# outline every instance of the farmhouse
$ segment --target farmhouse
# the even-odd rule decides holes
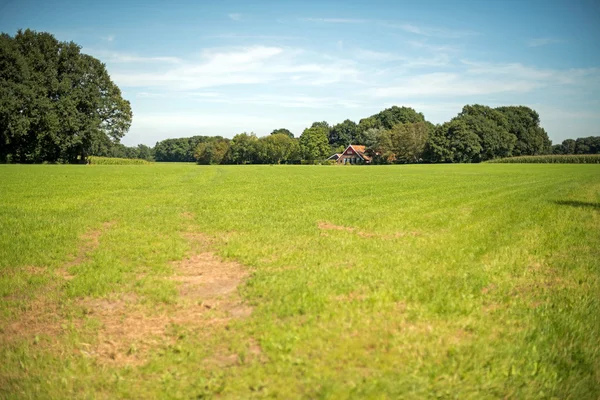
[[[373,158],[364,153],[366,150],[364,145],[353,145],[351,144],[345,149],[343,153],[339,154],[335,154],[328,159],[337,160],[337,163],[342,164],[370,164]]]

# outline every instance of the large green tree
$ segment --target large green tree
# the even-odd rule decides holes
[[[257,161],[257,153],[258,139],[254,133],[248,134],[244,132],[233,137],[229,148],[231,162],[239,164],[253,163]]]
[[[401,124],[411,123],[426,122],[423,114],[416,111],[412,108],[408,107],[404,107],[392,106],[364,120],[361,120],[359,125],[362,125],[368,128],[377,127],[382,127],[386,129],[391,129],[394,125]],[[374,120],[376,126],[372,126]]]
[[[429,126],[424,122],[419,122],[417,123],[407,123],[395,125],[390,131],[393,150],[397,161],[403,163],[413,163],[422,161],[422,157],[424,152],[426,143],[429,135]]]
[[[218,164],[225,163],[229,161],[227,158],[229,152],[230,140],[218,137],[213,137],[209,140],[198,144],[195,151],[195,157],[198,164]]]
[[[342,146],[346,147],[350,144],[359,144],[355,142],[356,136],[357,138],[358,127],[356,123],[348,119],[347,119],[341,123],[335,125],[330,129],[329,134],[329,141],[330,145],[335,146]]]
[[[80,52],[80,47],[72,42],[59,42],[50,34],[27,30],[19,32],[13,37],[6,34],[0,34],[0,161],[26,162],[82,162],[89,156],[113,143],[118,143],[131,125],[132,114],[129,102],[122,98],[120,90],[111,80],[104,65],[98,60]]]
[[[469,131],[477,135],[480,140],[481,150],[479,154],[474,156],[472,161],[476,162],[489,160],[491,159],[511,156],[517,139],[515,135],[509,132],[509,123],[507,117],[501,112],[486,106],[477,105],[466,105],[455,119],[459,120],[464,123]]]
[[[454,119],[451,121],[437,126],[430,135],[426,146],[424,158],[430,162],[469,163],[476,159],[479,155],[481,151],[480,137],[472,131],[464,121],[460,119]]]
[[[298,140],[291,138],[285,134],[271,134],[273,135],[266,136],[259,139],[258,153],[258,157],[261,163],[272,164],[279,164],[284,162],[288,162],[300,159],[300,154]]]
[[[540,121],[539,114],[534,110],[528,107],[522,106],[508,106],[495,108],[505,116],[508,122],[508,131],[516,137],[516,142],[513,151],[513,156],[546,154],[551,152],[551,142],[545,130],[540,125]]]
[[[300,148],[301,148],[302,157],[307,160],[316,160],[328,157],[329,156],[330,148],[328,142],[328,128],[316,122],[312,127],[305,129],[299,139]]]
[[[393,163],[396,159],[393,147],[392,139],[390,131],[382,128],[371,128],[361,134],[362,135],[367,152],[373,159],[373,164],[388,164]]]

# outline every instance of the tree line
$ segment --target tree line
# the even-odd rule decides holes
[[[260,137],[253,133],[240,133],[230,139],[219,136],[196,136],[158,141],[154,147],[143,145],[128,147],[119,142],[131,125],[132,113],[129,101],[122,99],[120,89],[111,81],[104,65],[99,60],[80,52],[80,47],[72,42],[59,42],[50,34],[24,30],[13,36],[0,34],[0,162],[36,163],[43,162],[84,162],[90,156],[143,159],[165,162],[197,162],[202,164],[297,163],[323,160],[352,144],[362,145],[377,164],[426,162],[435,163],[481,162],[504,157],[551,154],[592,154],[600,152],[600,137],[569,139],[553,146],[535,110],[524,106],[490,107],[482,105],[466,105],[459,114],[446,123],[435,125],[425,119],[424,115],[411,108],[394,106],[355,122],[348,119],[333,126],[323,120],[307,127],[298,138],[285,128],[276,129],[268,135]]]
[[[532,109],[522,106],[492,108],[481,105],[466,105],[458,115],[450,121],[443,124],[435,125],[425,119],[424,115],[411,108],[394,106],[356,122],[347,120],[332,126],[325,121],[315,122],[303,131],[297,140],[287,129],[276,129],[269,135],[259,138],[253,133],[241,133],[230,139],[219,137],[206,137],[202,140],[170,139],[157,143],[155,149],[164,148],[175,150],[161,155],[160,161],[183,161],[180,155],[186,154],[186,161],[192,161],[192,156],[199,164],[299,163],[303,160],[310,162],[325,159],[335,153],[342,152],[349,144],[364,145],[373,162],[379,164],[429,162],[478,162],[509,156],[550,154],[553,150],[550,139],[544,129],[540,127],[539,115]]]

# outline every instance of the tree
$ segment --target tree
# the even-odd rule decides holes
[[[132,114],[129,102],[122,98],[119,88],[111,81],[104,64],[91,56],[80,53],[80,47],[72,42],[59,42],[50,34],[27,30],[18,32],[14,37],[4,34],[0,35],[0,145],[0,161],[31,162],[83,162],[89,154],[93,154],[112,143],[118,143],[131,125]]]
[[[416,123],[412,123],[398,124],[392,127],[390,131],[393,153],[394,151],[397,161],[405,163],[412,163],[422,161],[422,157],[424,152],[426,143],[429,135],[429,128],[427,124],[423,122]]]
[[[387,164],[392,163],[396,160],[396,156],[394,153],[390,131],[380,128],[372,128],[363,133],[363,137],[365,140],[366,151],[373,159],[373,163],[378,164]]]
[[[562,154],[575,154],[576,145],[576,141],[573,139],[567,139],[562,142]]]
[[[253,163],[257,161],[257,145],[258,139],[254,133],[248,134],[244,132],[235,136],[230,143],[230,158],[232,163],[240,164]]]
[[[356,123],[348,119],[332,127],[329,131],[329,144],[335,146],[343,146],[345,147],[352,143],[357,144],[354,141],[357,135],[358,127]]]
[[[313,122],[313,125],[312,123],[311,128],[323,128],[329,131],[330,127],[330,126],[326,121],[323,121],[319,122]]]
[[[311,128],[305,129],[299,139],[299,142],[303,158],[307,160],[315,160],[325,158],[329,156],[328,133],[328,128],[315,122]]]
[[[198,144],[195,151],[195,157],[198,164],[220,164],[224,162],[228,153],[229,147],[229,140],[218,137],[214,137],[209,140]]]
[[[289,161],[298,156],[298,147],[297,140],[294,139],[285,134],[274,134],[259,139],[260,145],[260,153],[259,158],[261,162],[271,164],[279,164],[286,161]]]
[[[507,118],[508,124],[508,131],[516,137],[516,142],[513,151],[513,155],[517,156],[524,155],[533,155],[546,154],[551,151],[551,142],[546,132],[540,125],[540,119],[538,113],[534,110],[528,107],[522,106],[510,106],[506,107],[499,107],[495,109],[499,111]]]
[[[156,161],[165,162],[192,162],[196,161],[195,155],[195,151],[198,145],[199,144],[211,140],[211,137],[203,136],[194,136],[186,138],[170,138],[156,143],[154,150],[154,154]]]
[[[137,147],[138,151],[138,158],[143,159],[149,161],[153,161],[154,159],[154,153],[153,149],[148,146],[143,144],[139,144]]]
[[[271,131],[271,135],[280,134],[284,134],[288,136],[290,138],[294,138],[294,136],[292,132],[287,129],[283,128],[279,128],[281,129],[275,129],[272,133]]]
[[[480,140],[481,152],[471,161],[478,162],[503,157],[508,157],[512,155],[512,151],[516,142],[516,136],[508,131],[508,121],[505,115],[501,112],[486,106],[478,105],[466,105],[455,119],[462,121],[470,132],[476,134]]]
[[[413,108],[407,107],[392,106],[368,118],[364,123],[365,127],[367,124],[371,124],[374,120],[377,126],[368,126],[369,128],[374,127],[382,127],[386,129],[391,129],[394,125],[399,124],[425,122],[424,115],[415,111]],[[362,125],[363,120],[359,121]]]
[[[426,145],[424,157],[427,161],[432,162],[469,163],[477,159],[482,149],[479,136],[471,130],[463,120],[455,118],[451,121],[437,126],[429,137]]]
[[[575,139],[575,145],[574,154],[600,154],[600,136],[593,137],[595,136],[589,136],[591,137],[579,138]]]

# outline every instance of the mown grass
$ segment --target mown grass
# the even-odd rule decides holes
[[[315,166],[208,166],[155,164],[150,168],[134,166],[0,166],[0,327],[0,396],[10,398],[155,398],[256,397],[301,398],[596,398],[600,397],[600,169],[594,165],[427,165],[330,168]],[[254,308],[251,316],[203,327],[173,324],[140,364],[116,364],[88,355],[102,329],[102,320],[86,314],[81,300],[136,296],[138,313],[169,312],[178,302],[177,282],[166,279],[175,273],[172,261],[182,259],[194,249],[186,234],[203,233],[219,256],[243,263],[252,274],[238,289],[245,302]],[[14,332],[14,323],[29,316],[46,316],[47,333]],[[235,355],[235,363],[219,362],[223,355]],[[253,345],[260,347],[260,356],[252,356]],[[85,237],[98,242],[85,247]]]
[[[486,161],[489,163],[556,163],[579,164],[600,164],[600,154],[570,154],[568,155],[548,155],[526,156],[508,157]]]

